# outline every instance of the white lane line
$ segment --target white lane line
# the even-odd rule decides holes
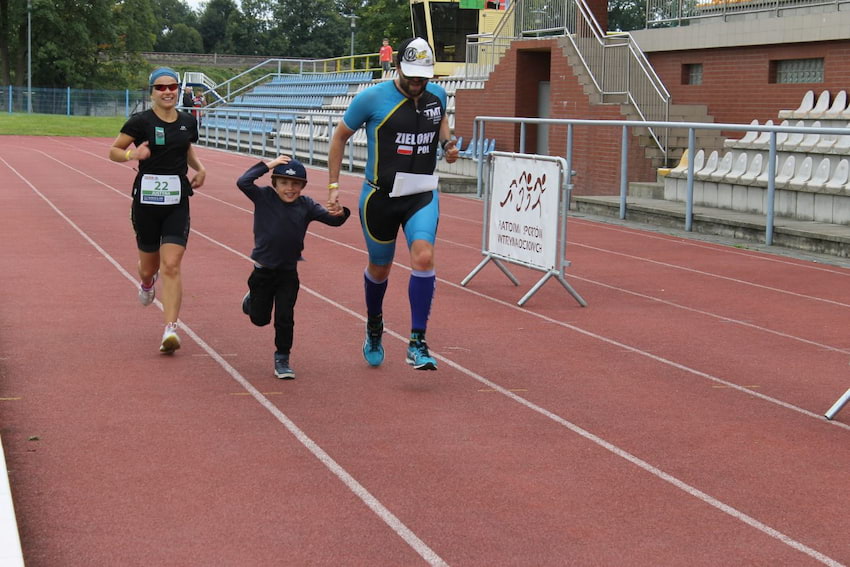
[[[602,248],[585,244],[578,244],[573,242],[571,245],[585,248],[605,253],[628,258],[669,268],[728,281],[739,284],[753,287],[818,302],[821,302],[842,307],[850,307],[850,304],[828,299],[778,288],[719,274],[682,266],[670,263]]]
[[[5,456],[1,439],[0,441],[0,565],[11,567],[24,567],[23,555],[17,526],[8,473],[6,466]]]
[[[670,484],[710,506],[753,528],[826,565],[840,567],[841,563],[797,541],[783,533],[769,526],[675,477],[571,422],[539,406],[503,387],[439,355],[437,357],[451,367],[489,387],[531,410],[540,414],[619,457],[637,466],[651,475]]]
[[[834,421],[825,420],[822,415],[781,400],[766,395],[728,381],[713,375],[687,366],[644,350],[601,335],[514,304],[482,293],[438,277],[437,279],[441,284],[450,286],[460,291],[469,293],[486,300],[516,311],[522,314],[538,318],[554,325],[568,329],[591,338],[644,357],[659,363],[702,378],[757,398],[815,419],[820,422],[850,430],[850,424]],[[358,248],[322,235],[314,234],[315,237],[352,250],[365,255],[364,251]],[[409,270],[408,266],[393,261],[393,264],[400,269]]]
[[[263,407],[273,415],[287,430],[396,534],[430,565],[447,567],[447,563],[326,452],[224,359],[192,330],[182,319],[179,326]],[[100,253],[120,273],[135,286],[138,280],[127,271],[107,252],[22,175],[2,158],[3,163],[27,184],[30,188],[86,241]],[[248,257],[241,254],[230,248],[227,249],[250,261]],[[161,303],[156,301],[157,306],[161,309]]]
[[[459,285],[441,278],[437,278],[439,282],[526,314],[534,316],[556,325],[569,329],[584,335],[646,357],[660,363],[709,380],[746,394],[827,423],[834,426],[850,430],[850,424],[832,420],[824,420],[821,414],[813,412],[792,404],[742,386],[640,349],[567,323],[550,318],[546,316]],[[38,151],[44,155],[82,175],[111,189],[129,200],[129,195],[55,158],[44,152]],[[313,236],[354,251],[365,256],[365,251],[361,249],[322,235],[310,232]],[[244,257],[241,253],[231,249],[192,228],[192,232],[201,236]],[[409,270],[408,266],[395,262],[393,264],[404,270]],[[247,209],[234,205],[228,206],[250,213]]]
[[[707,504],[800,552],[805,554],[822,563],[834,567],[844,567],[841,563],[795,540],[789,536],[722,502],[607,441],[497,384],[436,353],[431,354],[437,358],[462,373],[501,393],[509,398],[563,426],[573,432],[637,466],[643,470]],[[518,311],[536,316],[553,324],[568,328],[585,335],[684,371],[689,372],[786,408],[823,421],[821,416],[779,400],[753,391],[732,383],[605,337],[521,308],[513,304],[490,297],[444,280],[439,280],[443,283]],[[311,289],[301,286],[310,294],[363,321],[366,319],[361,315]],[[183,325],[195,341],[212,355],[225,370],[233,368],[215,353],[193,332]],[[251,260],[246,256],[204,234],[194,231],[198,235],[221,246],[245,259]],[[265,406],[274,405],[258,391],[252,388],[248,391]],[[353,247],[319,235],[314,235],[327,241],[357,250]],[[48,200],[42,196],[60,215],[76,228],[72,221],[66,217]],[[387,330],[396,339],[406,342],[407,338],[397,333]],[[830,421],[826,422],[850,430],[850,426],[839,422]],[[132,283],[136,283],[133,277],[119,266],[119,268]],[[100,249],[95,243],[85,236],[95,247]],[[420,553],[428,562],[430,557]],[[34,191],[41,195],[33,186]],[[293,422],[292,427],[297,428]]]
[[[790,260],[773,254],[768,250],[751,250],[747,251],[734,248],[730,244],[705,242],[678,235],[649,231],[638,228],[629,228],[583,218],[571,217],[571,222],[596,229],[624,233],[648,239],[655,239],[684,246],[700,248],[726,255],[737,255],[758,261],[768,262],[787,265],[808,270],[825,272],[844,277],[850,277],[850,271],[836,266],[831,266],[824,264],[818,264],[810,260]]]
[[[645,461],[550,411],[495,383],[442,355],[432,352],[433,356],[459,372],[502,394],[525,407],[555,422],[576,434],[640,468],[651,475],[670,484],[689,495],[745,524],[826,565],[833,567],[843,567],[843,564],[773,528],[671,475]],[[301,286],[311,295],[364,322],[364,316],[311,289]],[[407,337],[385,328],[386,333],[403,342],[407,342]],[[519,306],[498,301],[505,305],[524,312]],[[729,386],[738,389],[744,389],[739,386],[717,379]],[[638,351],[624,345],[626,349],[634,352]],[[221,243],[217,243],[222,247],[233,250]],[[779,402],[782,405],[796,409],[792,406]],[[553,323],[559,322],[543,317]],[[211,242],[217,242],[204,235]],[[822,421],[822,416],[814,416]],[[803,413],[812,414],[802,409]]]
[[[568,279],[581,281],[651,301],[720,320],[724,322],[736,324],[763,332],[806,344],[825,350],[846,354],[850,354],[850,350],[814,341],[779,331],[742,320],[736,319],[716,313],[710,312],[642,293],[588,278],[571,273],[566,275]],[[458,247],[480,251],[482,248],[438,237],[438,241]]]
[[[846,354],[850,354],[850,350],[828,345],[765,327],[752,323],[684,305],[652,296],[582,277],[573,274],[568,276],[569,279],[582,281],[619,292],[687,311],[698,314],[717,319],[724,322],[731,323],[806,344],[825,350]]]

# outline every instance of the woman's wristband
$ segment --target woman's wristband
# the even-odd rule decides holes
[[[331,182],[333,183],[328,183],[328,184],[327,188],[330,190],[335,190],[339,189],[339,184],[336,182]]]
[[[130,161],[131,159],[131,154],[132,150],[130,149],[128,149],[125,153],[125,161]]]

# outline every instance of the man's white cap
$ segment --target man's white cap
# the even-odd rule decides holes
[[[404,42],[399,46],[398,53],[399,60],[402,73],[408,77],[433,78],[434,74],[434,57],[432,49],[425,39],[417,37]]]

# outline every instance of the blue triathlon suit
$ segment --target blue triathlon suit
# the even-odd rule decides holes
[[[386,81],[366,89],[355,96],[343,117],[344,125],[355,131],[365,125],[368,147],[365,181],[361,193],[359,204],[361,224],[371,264],[386,266],[393,260],[398,229],[402,226],[409,248],[414,240],[424,240],[434,245],[439,215],[438,190],[400,197],[389,197],[397,172],[432,174],[435,169],[440,126],[445,116],[446,92],[441,86],[428,83],[417,103],[400,92],[393,81]]]

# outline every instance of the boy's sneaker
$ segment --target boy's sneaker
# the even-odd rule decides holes
[[[420,334],[414,334],[411,337],[407,351],[406,361],[415,369],[420,370],[437,370],[437,360],[430,355],[424,336]]]
[[[153,277],[149,288],[147,288],[142,284],[140,283],[138,294],[139,301],[143,306],[147,306],[151,304],[154,300],[155,296],[155,284],[158,278],[158,271]]]
[[[166,325],[161,342],[160,351],[165,354],[170,354],[172,353],[181,347],[181,342],[179,337],[177,334],[177,323],[170,323]]]
[[[289,356],[287,355],[275,354],[275,377],[282,379],[295,379],[295,373],[289,365]]]
[[[363,347],[363,355],[368,364],[373,367],[381,365],[384,359],[385,354],[382,344],[383,324],[382,320],[375,322],[367,322],[366,329],[366,336]]]
[[[245,294],[242,300],[241,307],[242,305],[242,310],[244,314],[250,316],[250,301],[251,303],[250,291]]]

